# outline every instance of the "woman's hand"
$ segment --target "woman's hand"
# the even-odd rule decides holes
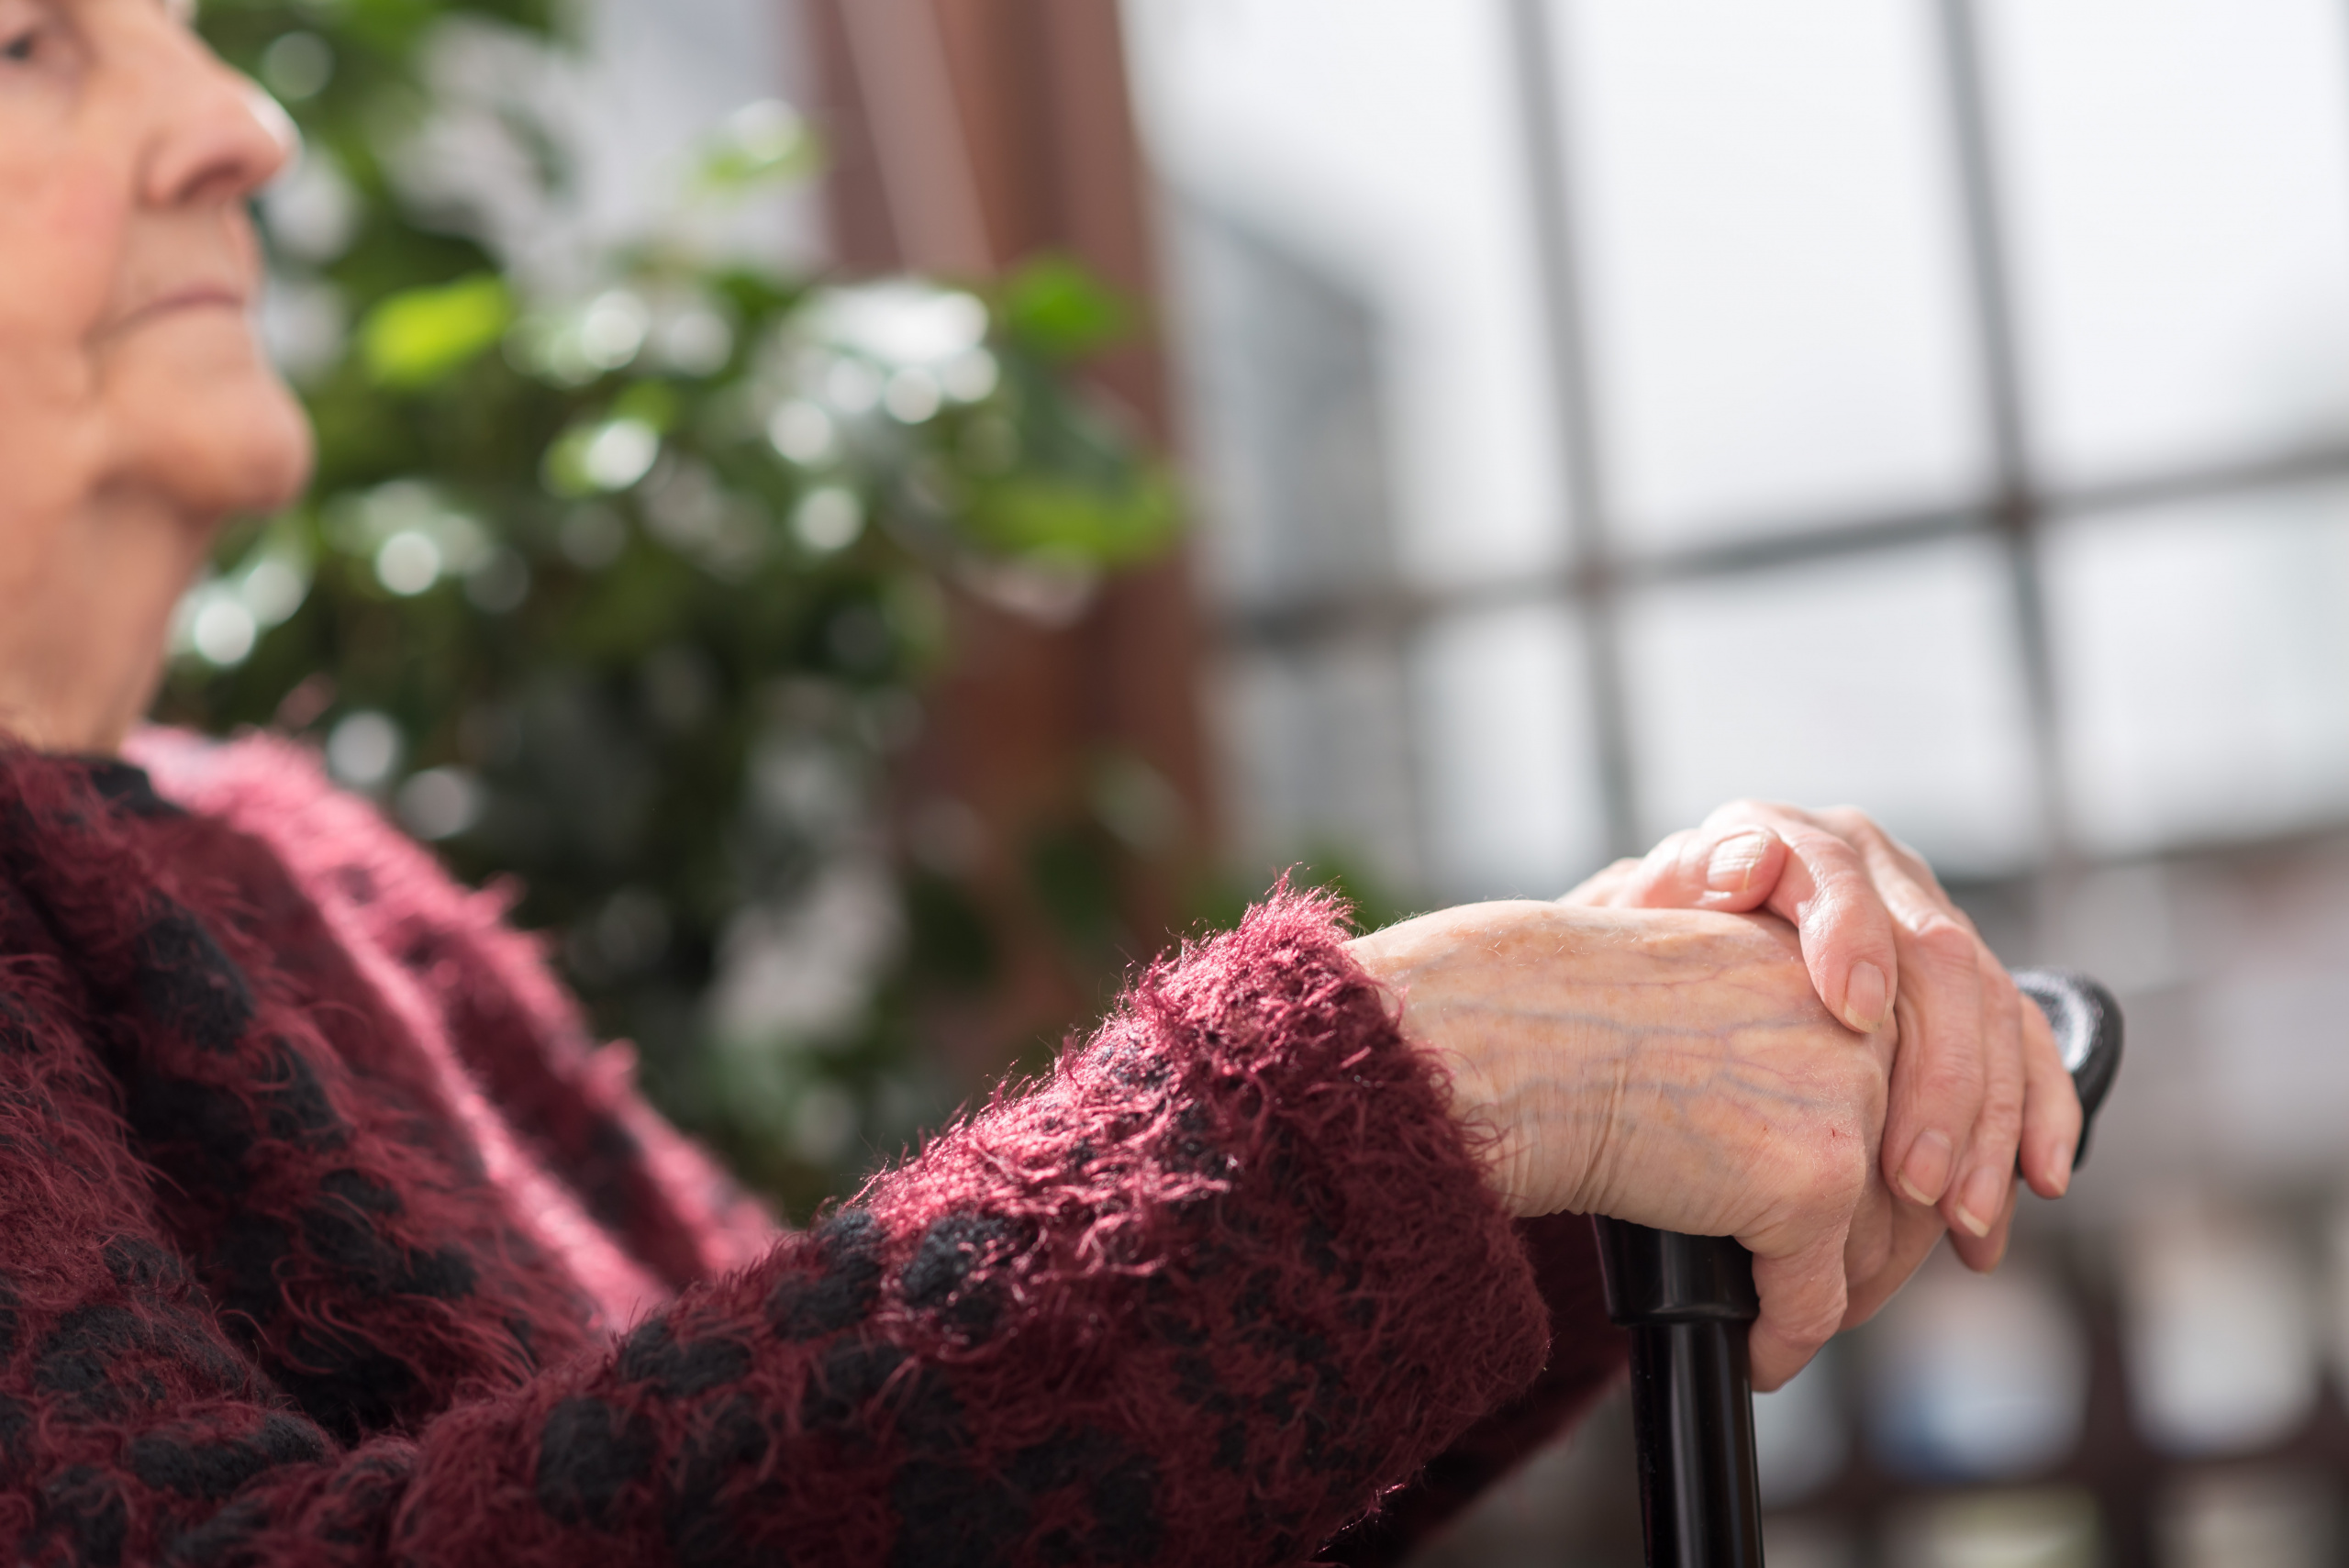
[[[1643,860],[1617,862],[1566,896],[1566,903],[1620,908],[1766,909],[1795,923],[1817,994],[1853,1029],[1876,1030],[1891,1013],[1899,1039],[1882,1152],[1883,1176],[1912,1206],[1937,1208],[1962,1259],[1979,1271],[1995,1267],[2004,1253],[2016,1195],[2012,1176],[2018,1163],[2035,1192],[2052,1199],[2065,1192],[2081,1129],[2080,1107],[2043,1015],[2023,1001],[2006,972],[1919,857],[1856,809],[1817,811],[1743,800],[1717,810],[1700,828],[1669,836]]]
[[[1456,1112],[1478,1139],[1490,1177],[1513,1214],[1586,1211],[1687,1233],[1733,1235],[1753,1251],[1763,1311],[1751,1338],[1755,1385],[1772,1389],[1795,1373],[1837,1329],[1869,1316],[1932,1250],[1943,1229],[1932,1210],[1894,1202],[1878,1174],[1878,1146],[1893,1072],[1893,1031],[1853,1032],[1831,1016],[1815,994],[1792,928],[1775,918],[1681,911],[1605,909],[1527,902],[1466,906],[1410,920],[1352,942],[1357,962],[1402,997],[1404,1030],[1449,1069]]]

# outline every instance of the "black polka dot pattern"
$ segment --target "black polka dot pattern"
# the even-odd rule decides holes
[[[652,1427],[640,1415],[625,1414],[601,1400],[581,1396],[561,1402],[550,1414],[541,1431],[535,1485],[539,1503],[550,1516],[562,1523],[607,1528],[624,1507],[623,1491],[643,1479],[650,1471],[656,1451]]]
[[[33,1541],[40,1546],[61,1546],[77,1568],[117,1568],[122,1562],[129,1519],[128,1507],[117,1480],[88,1465],[75,1465],[60,1473],[41,1486]]]
[[[972,1285],[973,1273],[1002,1253],[1012,1239],[1012,1227],[998,1218],[957,1212],[938,1219],[929,1227],[899,1277],[899,1292],[908,1306],[926,1310],[943,1310],[958,1328],[982,1336],[995,1326],[1002,1307],[999,1293],[990,1284]]]
[[[849,1208],[816,1227],[810,1237],[821,1266],[817,1271],[783,1271],[769,1297],[767,1321],[776,1334],[796,1341],[826,1337],[860,1323],[874,1305],[883,1271],[882,1247],[885,1239],[877,1222],[865,1211]]]
[[[623,1382],[650,1383],[658,1393],[672,1398],[693,1398],[740,1381],[751,1368],[751,1352],[745,1343],[719,1335],[680,1343],[667,1322],[657,1318],[640,1327],[626,1340],[615,1371]]]
[[[167,901],[147,928],[139,944],[135,984],[140,1000],[157,1020],[206,1052],[219,1055],[234,1051],[253,1016],[253,1000],[247,978],[202,921],[184,907]]]
[[[150,1486],[170,1490],[189,1497],[217,1500],[228,1498],[254,1476],[279,1465],[317,1462],[328,1455],[328,1446],[322,1433],[308,1423],[286,1416],[266,1415],[256,1430],[240,1440],[169,1428],[150,1431],[134,1440],[126,1451],[127,1462],[134,1474]]]

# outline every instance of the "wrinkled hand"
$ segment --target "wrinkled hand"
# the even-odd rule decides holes
[[[1896,1202],[1879,1175],[1878,1143],[1894,1072],[1894,1031],[1853,1032],[1818,1000],[1791,926],[1766,917],[1669,910],[1609,909],[1527,902],[1466,906],[1404,922],[1351,943],[1356,960],[1402,998],[1404,1030],[1448,1069],[1455,1112],[1472,1131],[1492,1183],[1514,1215],[1596,1212],[1680,1232],[1732,1235],[1753,1251],[1762,1311],[1750,1337],[1755,1385],[1767,1390],[1793,1375],[1831,1335],[1879,1306],[1933,1247],[1943,1228],[1931,1210]]]
[[[1720,808],[1699,828],[1671,835],[1642,860],[1617,862],[1566,896],[1565,903],[1603,907],[1771,911],[1794,923],[1817,995],[1853,1029],[1872,1032],[1891,1014],[1898,1040],[1882,1150],[1882,1174],[1912,1209],[1936,1209],[1966,1264],[1987,1272],[2002,1259],[2018,1195],[2012,1177],[2018,1163],[2034,1191],[2050,1199],[2065,1192],[2081,1129],[2081,1109],[2044,1017],[2022,996],[1920,857],[1854,808],[1815,811],[1742,800]]]

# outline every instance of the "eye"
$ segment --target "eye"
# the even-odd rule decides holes
[[[25,12],[29,8],[0,3],[0,63],[19,65],[34,62],[44,51],[44,45],[49,30],[48,21],[36,11],[29,17]]]
[[[30,64],[39,61],[50,53],[59,19],[48,0],[0,0],[0,66]]]

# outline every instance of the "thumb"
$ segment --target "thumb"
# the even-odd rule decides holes
[[[1843,1323],[1847,1304],[1844,1251],[1850,1223],[1848,1218],[1787,1253],[1771,1258],[1756,1252],[1753,1268],[1762,1309],[1749,1340],[1753,1387],[1760,1392],[1775,1391],[1799,1372]]]
[[[1776,890],[1788,860],[1788,846],[1772,828],[1741,823],[1719,828],[1684,830],[1664,840],[1638,865],[1612,901],[1624,906],[1744,912],[1762,907]]]

